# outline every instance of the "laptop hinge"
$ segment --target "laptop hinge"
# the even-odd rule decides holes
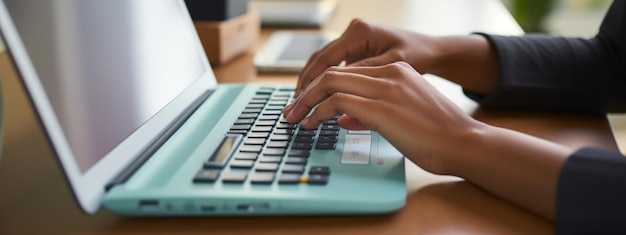
[[[212,94],[213,90],[209,90],[205,92],[183,111],[164,131],[160,136],[160,137],[155,140],[134,160],[116,177],[109,183],[105,187],[105,191],[109,191],[114,186],[125,182],[166,142],[186,121],[205,100]]]

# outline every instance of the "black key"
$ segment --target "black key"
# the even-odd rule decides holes
[[[323,131],[320,131],[320,136],[335,136],[339,135],[339,131],[321,130]]]
[[[316,149],[320,149],[331,150],[336,148],[336,143],[332,142],[317,142],[316,147]]]
[[[294,140],[294,142],[305,143],[312,143],[314,139],[314,136],[296,136]]]
[[[237,119],[234,124],[253,124],[255,120],[256,119]]]
[[[290,124],[281,122],[275,126],[277,127],[275,128],[280,129],[293,129],[291,130],[295,129],[295,125],[294,124]]]
[[[275,163],[260,163],[256,165],[255,170],[258,171],[269,171],[274,172],[278,170],[279,166],[279,164]]]
[[[266,110],[266,111],[262,113],[265,115],[278,115],[282,114],[282,110]]]
[[[249,130],[251,127],[251,125],[247,124],[237,124],[233,125],[230,129],[231,130]]]
[[[258,156],[258,154],[256,153],[245,153],[239,152],[233,157],[237,160],[256,160]]]
[[[245,114],[241,114],[239,117],[239,119],[254,119],[259,115],[255,113],[243,113]]]
[[[252,160],[235,160],[237,159],[233,160],[229,164],[231,168],[237,168],[250,169],[254,165],[254,161]]]
[[[249,104],[247,105],[246,105],[245,109],[261,109],[266,106],[264,105],[266,104]]]
[[[271,98],[267,105],[270,106],[284,106],[288,103],[288,99],[286,98],[280,99],[282,98]]]
[[[246,136],[244,135],[248,134],[248,130],[230,130],[229,129],[228,134],[240,134]]]
[[[261,112],[263,110],[260,108],[248,108],[246,109],[245,109],[241,112],[244,113],[257,113],[257,114]]]
[[[293,157],[308,157],[310,156],[310,152],[309,150],[297,149],[291,149],[288,154],[288,156]]]
[[[259,159],[260,164],[261,163],[280,163],[282,161],[282,157],[280,156],[264,156]]]
[[[292,145],[292,149],[299,149],[310,150],[312,148],[312,144],[310,143],[295,143]]]
[[[268,138],[269,136],[269,132],[252,132],[248,134],[248,137],[255,138]]]
[[[261,120],[263,121],[258,121],[256,124],[256,126],[274,126],[276,122],[275,120]]]
[[[264,138],[247,138],[244,142],[245,145],[261,145],[265,144],[266,139]]]
[[[224,173],[222,178],[222,182],[227,183],[242,183],[246,180],[247,176],[247,173],[243,172],[234,171],[232,172],[228,172]]]
[[[285,164],[282,169],[282,172],[285,173],[297,173],[301,174],[304,173],[305,169],[304,165],[294,164]]]
[[[284,106],[269,106],[266,108],[266,112],[268,110],[272,111],[270,110],[283,110],[284,108]]]
[[[266,156],[283,156],[285,153],[285,149],[283,148],[267,148],[263,151],[263,155]]]
[[[313,136],[315,135],[317,131],[315,130],[304,130],[300,129],[297,134],[299,136]]]
[[[332,125],[324,124],[323,126],[322,124],[321,130],[332,130],[337,131],[341,128],[337,125]]]
[[[271,126],[255,126],[250,129],[254,132],[269,132],[274,128]]]
[[[330,173],[330,168],[327,166],[311,166],[309,170],[309,175],[329,175]]]
[[[281,115],[261,115],[259,118],[259,120],[278,120],[280,116]]]
[[[308,179],[308,184],[317,185],[326,185],[328,182],[328,176],[326,175],[310,175]]]
[[[301,174],[281,174],[278,181],[279,184],[296,184],[300,183]]]
[[[337,123],[337,119],[329,119],[331,120],[327,120],[322,123],[325,125],[336,125]]]
[[[270,97],[270,95],[256,94],[258,95],[253,96],[252,99],[263,99],[268,100]]]
[[[254,172],[250,177],[250,183],[255,184],[270,184],[274,181],[275,175],[274,173],[262,172]]]
[[[307,163],[308,159],[303,157],[288,157],[285,161],[286,164],[290,164],[305,165]]]
[[[288,146],[289,142],[285,141],[270,141],[267,145],[268,148],[286,148]]]
[[[261,151],[262,147],[263,146],[255,145],[245,145],[245,144],[240,148],[240,152],[248,152],[259,153]]]
[[[270,94],[274,92],[275,88],[271,87],[260,87],[256,92],[256,94]]]
[[[196,175],[193,180],[193,182],[198,183],[208,183],[215,182],[218,178],[220,174],[221,171],[219,170],[215,170],[201,169]]]
[[[319,136],[318,139],[318,143],[322,142],[335,143],[337,142],[338,138],[337,136]]]
[[[289,124],[289,122],[284,118],[286,117],[281,116],[279,120],[279,123]],[[293,125],[292,123],[291,125]]]
[[[270,139],[273,141],[288,141],[292,138],[291,137],[290,135],[272,135],[272,137]]]
[[[274,134],[277,135],[292,135],[294,131],[293,129],[278,129],[274,131]]]

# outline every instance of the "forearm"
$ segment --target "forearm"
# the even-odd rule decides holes
[[[450,173],[463,178],[501,197],[541,215],[547,218],[553,219],[555,215],[556,192],[559,173],[564,161],[575,151],[560,145],[521,133],[501,128],[490,126],[485,124],[462,141],[461,148],[455,151],[461,155],[450,158],[449,167]]]
[[[464,89],[481,94],[488,94],[496,88],[499,78],[498,60],[495,50],[490,44],[488,40],[482,36],[476,35],[470,35],[466,36],[453,36],[437,38],[437,42],[435,46],[437,52],[434,57],[435,62],[431,68],[424,72],[433,74],[447,79],[462,86]]]

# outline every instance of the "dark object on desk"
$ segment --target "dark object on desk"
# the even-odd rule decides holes
[[[243,53],[253,47],[260,34],[260,17],[254,12],[250,12],[234,18],[223,21],[194,21],[194,24],[209,60],[212,65],[221,65],[230,61]]]
[[[248,0],[185,0],[191,16],[194,21],[221,21],[230,19],[235,17],[240,16],[246,13],[248,8]]]

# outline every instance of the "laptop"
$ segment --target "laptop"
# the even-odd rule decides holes
[[[0,29],[3,40],[40,120],[78,204],[86,213],[93,214],[103,208],[124,216],[203,216],[377,214],[393,212],[405,205],[406,189],[403,156],[380,135],[370,131],[348,131],[337,126],[336,119],[329,119],[313,131],[285,122],[279,111],[293,99],[294,84],[218,84],[203,50],[183,0],[48,0],[0,0]]]

